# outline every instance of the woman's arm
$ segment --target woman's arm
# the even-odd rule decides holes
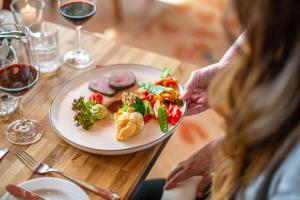
[[[235,60],[239,57],[238,55],[239,49],[241,49],[245,52],[248,52],[249,50],[246,41],[246,31],[245,31],[241,33],[241,34],[236,40],[231,47],[230,47],[219,61],[220,62],[218,62],[221,68],[230,66],[230,65],[234,64]]]
[[[177,183],[181,182],[193,176],[202,175],[203,177],[197,188],[197,196],[200,197],[203,195],[203,191],[210,185],[211,181],[211,171],[214,159],[219,149],[220,145],[224,138],[222,135],[221,137],[211,142],[201,149],[195,153],[187,159],[181,162],[177,165],[175,167],[170,173],[167,178],[166,183],[164,187],[167,190],[176,187]]]
[[[247,51],[246,42],[246,31],[244,31],[238,38],[232,46],[231,46],[220,60],[219,62],[213,64],[208,66],[192,72],[188,80],[184,86],[184,91],[181,97],[183,100],[187,100],[188,106],[187,110],[186,115],[191,115],[203,112],[209,108],[208,104],[207,95],[207,89],[211,81],[215,75],[220,71],[235,64],[235,62],[238,62],[238,53],[239,47]]]

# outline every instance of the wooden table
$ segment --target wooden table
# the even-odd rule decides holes
[[[92,69],[96,66],[83,70],[75,70],[62,65],[60,69],[56,75],[51,77],[42,76],[35,87],[23,97],[23,102],[25,115],[37,120],[43,125],[44,135],[40,141],[34,144],[27,146],[16,146],[8,142],[3,134],[0,135],[0,149],[9,146],[11,149],[10,153],[0,162],[0,197],[4,194],[6,185],[10,183],[18,184],[26,180],[39,176],[34,174],[28,169],[15,157],[14,153],[16,149],[21,148],[25,150],[35,158],[63,171],[73,176],[87,181],[100,187],[109,188],[119,193],[122,199],[129,199],[140,182],[144,180],[147,174],[156,160],[164,146],[162,143],[141,152],[126,155],[112,156],[94,155],[77,149],[60,139],[51,126],[48,116],[49,107],[52,99],[61,86],[69,80],[88,70]],[[173,75],[182,82],[186,80],[189,74],[197,66],[181,63],[180,61],[153,53],[104,40],[88,33],[82,33],[82,46],[89,50],[95,57],[97,65],[105,65],[121,63],[135,63],[153,66],[161,69],[165,66],[171,66]],[[75,42],[75,31],[71,29],[59,26],[60,54],[73,47]],[[7,122],[0,121],[0,132],[4,133],[10,120]],[[93,193],[86,190],[91,199],[103,199]]]

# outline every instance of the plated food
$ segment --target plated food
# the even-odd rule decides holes
[[[179,125],[182,118],[174,125],[168,122],[168,132],[163,132],[160,127],[158,118],[152,115],[143,115],[144,125],[138,134],[123,140],[118,140],[116,122],[114,115],[123,105],[122,98],[122,94],[126,92],[137,94],[145,104],[143,90],[138,84],[149,82],[155,84],[160,80],[161,70],[153,67],[135,64],[117,64],[94,69],[83,73],[66,83],[56,94],[51,104],[49,115],[51,123],[55,131],[60,137],[71,145],[84,151],[104,155],[117,155],[131,153],[143,150],[161,142],[172,134]],[[113,73],[119,72],[125,70],[132,73],[136,76],[136,83],[129,88],[119,90],[112,96],[104,95],[100,93],[101,96],[97,95],[93,98],[100,100],[100,104],[104,106],[109,113],[104,119],[98,119],[87,129],[82,128],[82,126],[76,126],[77,122],[73,120],[76,113],[72,108],[74,99],[78,99],[82,96],[86,102],[97,92],[90,90],[89,86],[92,81],[101,77],[105,77],[109,79]],[[175,106],[175,100],[165,98],[161,103],[168,109],[167,102],[173,102],[172,108]],[[186,109],[185,101],[183,105],[178,107],[183,115]],[[177,82],[179,95],[183,92],[183,87]],[[154,111],[154,104],[150,104],[153,111],[145,106],[145,109],[153,113]],[[151,95],[149,95],[147,100],[151,103]],[[171,121],[171,117],[167,116],[167,120]]]
[[[139,134],[143,128],[145,124],[153,118],[157,121],[161,131],[164,133],[168,132],[169,128],[169,124],[176,125],[182,116],[181,106],[183,106],[183,101],[179,97],[178,81],[173,77],[169,73],[170,68],[165,68],[162,72],[159,79],[153,83],[154,82],[138,82],[138,89],[129,92],[125,90],[135,85],[136,78],[133,72],[122,70],[113,73],[108,77],[98,77],[90,81],[89,85],[89,89],[100,93],[94,93],[87,99],[82,96],[72,102],[72,110],[75,112],[74,117],[75,124],[77,127],[81,127],[87,130],[90,128],[99,120],[105,119],[108,115],[108,110],[103,104],[104,95],[111,97],[115,95],[118,91],[122,91],[121,100],[116,100],[108,105],[109,110],[114,114],[114,123],[116,135],[116,139],[120,141],[124,141]]]

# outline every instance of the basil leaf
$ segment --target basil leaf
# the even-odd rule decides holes
[[[145,107],[143,102],[140,98],[136,96],[135,99],[135,103],[131,105],[133,106],[131,107],[134,107],[135,111],[141,113],[143,117],[145,114]]]
[[[161,73],[160,78],[167,78],[169,75],[169,73],[171,69],[170,67],[165,67]]]
[[[139,86],[145,89],[146,90],[147,90],[156,95],[158,95],[164,92],[169,92],[173,91],[173,88],[165,87],[160,85],[156,85],[150,82],[141,82],[140,81]]]
[[[165,133],[168,131],[168,125],[167,116],[166,107],[159,107],[158,110],[158,117],[160,128],[164,134]]]

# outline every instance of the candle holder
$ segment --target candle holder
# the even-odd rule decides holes
[[[16,23],[18,24],[22,24],[26,26],[28,26],[34,24],[38,25],[40,24],[42,20],[43,10],[45,6],[45,2],[42,0],[13,0],[10,5],[10,8],[13,13],[14,18]]]

